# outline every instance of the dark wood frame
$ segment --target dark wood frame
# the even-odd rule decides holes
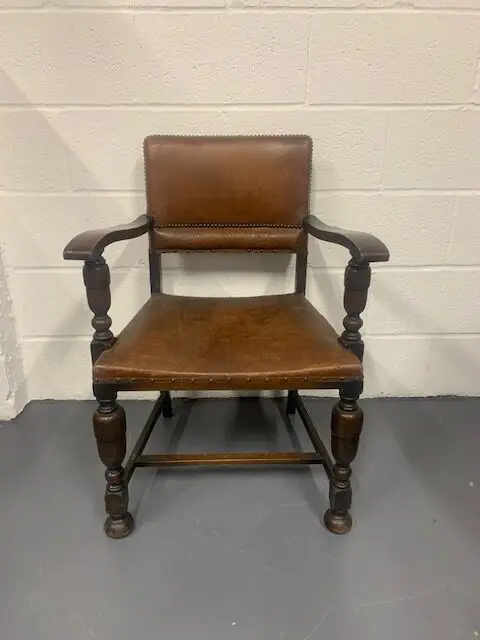
[[[99,406],[92,417],[99,455],[106,468],[105,506],[108,515],[105,525],[107,536],[122,539],[134,529],[133,519],[128,510],[128,484],[136,468],[207,464],[212,466],[266,464],[322,464],[330,481],[330,508],[326,511],[324,521],[329,531],[339,534],[348,532],[352,525],[350,513],[352,494],[350,479],[352,462],[356,455],[363,422],[363,413],[357,402],[363,387],[363,378],[340,382],[326,381],[320,388],[339,388],[340,399],[333,407],[331,425],[331,457],[317,432],[297,389],[289,389],[286,402],[287,414],[298,412],[314,447],[314,453],[293,452],[234,454],[173,454],[143,455],[143,450],[160,415],[173,416],[171,397],[168,390],[162,391],[126,464],[122,467],[126,452],[126,425],[124,409],[116,402],[117,391],[139,389],[134,380],[115,385],[94,384],[93,390]],[[371,275],[370,263],[389,260],[388,250],[382,242],[369,234],[344,230],[326,225],[313,215],[304,219],[305,241],[297,251],[295,289],[297,293],[305,294],[307,259],[307,234],[324,241],[341,245],[350,250],[351,258],[345,270],[344,306],[346,313],[343,324],[345,329],[338,340],[350,349],[362,360],[364,347],[360,332],[363,322],[360,315],[365,308]],[[149,216],[143,214],[130,224],[94,231],[87,231],[75,237],[64,250],[64,259],[85,261],[83,271],[88,303],[93,315],[94,332],[91,344],[92,363],[115,342],[108,313],[110,306],[110,276],[108,266],[102,255],[104,248],[114,242],[137,237],[151,231],[153,222]],[[160,253],[150,248],[149,255],[151,291],[153,295],[161,291]]]

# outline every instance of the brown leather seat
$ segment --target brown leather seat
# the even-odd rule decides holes
[[[235,389],[250,388],[262,389],[292,387],[313,388],[330,383],[334,384],[363,375],[361,362],[352,351],[340,345],[335,331],[302,294],[293,294],[243,298],[213,298],[185,297],[160,294],[151,297],[135,317],[119,335],[114,345],[100,356],[94,366],[94,382],[124,383],[135,379],[137,388],[152,389]]]

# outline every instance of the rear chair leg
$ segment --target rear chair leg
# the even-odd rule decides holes
[[[296,406],[296,401],[295,397],[296,391],[290,390],[288,392],[286,406],[286,411],[288,415],[292,415],[295,414]]]
[[[165,392],[165,399],[163,403],[162,414],[165,418],[170,418],[174,416],[174,413],[172,404],[171,395],[169,391]]]
[[[105,507],[108,515],[104,527],[105,532],[108,537],[116,539],[123,538],[129,535],[134,529],[134,523],[132,515],[128,511],[128,488],[124,480],[124,471],[122,464],[126,451],[126,422],[124,409],[116,401],[116,393],[111,391],[106,392],[96,388],[96,396],[99,403],[93,417],[93,424],[99,456],[101,460],[107,468],[105,474],[106,481],[105,500]]]
[[[339,534],[347,533],[352,528],[352,520],[349,511],[352,500],[352,493],[350,481],[351,471],[350,465],[357,453],[358,445],[363,422],[363,413],[356,403],[361,391],[361,383],[351,383],[340,388],[340,401],[333,407],[331,425],[331,446],[333,456],[336,462],[330,482],[330,490],[329,495],[330,507],[325,514],[324,521],[326,526],[332,533]]]

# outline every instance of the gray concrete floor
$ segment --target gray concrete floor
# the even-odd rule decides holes
[[[320,524],[327,505],[327,482],[321,468],[218,470],[137,470],[131,484],[131,509],[138,525],[133,536],[115,542],[103,536],[103,469],[97,458],[90,423],[93,402],[32,402],[16,420],[0,428],[0,640],[128,640],[147,637],[174,640],[305,640],[361,638],[367,640],[444,640],[476,638],[480,632],[480,399],[364,400],[366,422],[354,470],[354,528],[347,536],[335,537]],[[298,416],[294,419],[295,433],[290,435],[275,400],[226,400],[176,401],[176,418],[157,424],[148,450],[271,450],[292,448],[292,438],[307,444]],[[139,431],[150,409],[150,402],[125,402],[132,440]],[[322,434],[328,439],[330,398],[307,402]]]

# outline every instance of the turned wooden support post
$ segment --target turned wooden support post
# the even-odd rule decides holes
[[[124,409],[116,402],[116,390],[109,385],[94,384],[93,388],[94,394],[99,404],[93,416],[93,425],[99,456],[106,468],[105,508],[108,515],[104,528],[107,535],[112,538],[122,538],[128,535],[134,528],[133,518],[128,511],[128,488],[124,480],[124,470],[122,465],[126,452],[126,422]],[[92,321],[94,333],[91,343],[91,355],[93,364],[104,351],[112,346],[115,339],[110,329],[112,322],[108,314],[111,302],[109,269],[103,257],[98,257],[93,260],[85,261],[83,272],[89,306],[94,315]]]
[[[106,468],[105,477],[106,481],[105,498],[105,508],[108,515],[104,528],[107,535],[112,538],[124,538],[133,531],[134,525],[133,518],[128,511],[128,487],[124,480],[124,469],[122,465],[126,452],[126,422],[124,409],[116,401],[116,392],[106,385],[94,385],[95,394],[99,404],[93,416],[93,424],[99,456]]]
[[[343,322],[344,330],[340,338],[341,343],[346,347],[350,349],[357,355],[360,360],[363,360],[364,344],[361,338],[360,330],[363,324],[363,321],[360,316],[365,308],[367,300],[368,290],[371,278],[371,269],[369,263],[358,263],[352,258],[346,267],[344,281],[345,288],[344,293],[344,307],[347,315],[345,317]]]
[[[110,274],[108,266],[104,258],[101,256],[93,260],[89,260],[85,261],[83,269],[83,277],[86,289],[88,304],[93,314],[92,325],[94,329],[94,334],[91,343],[91,351],[92,363],[94,363],[101,354],[112,345],[115,339],[113,334],[110,329],[112,322],[108,314],[111,305],[110,284]]]
[[[357,406],[357,401],[362,389],[361,382],[352,382],[343,384],[340,390],[340,399],[333,409],[331,423],[331,447],[333,456],[336,462],[334,466],[329,492],[330,508],[325,515],[325,523],[328,529],[334,533],[341,534],[348,532],[351,528],[352,522],[349,512],[352,501],[352,493],[350,481],[351,473],[350,465],[357,453],[360,435],[363,423],[363,411]]]
[[[352,493],[350,481],[351,473],[351,464],[357,453],[360,435],[363,423],[363,412],[358,406],[357,401],[363,389],[363,382],[353,380],[342,385],[340,389],[340,399],[333,409],[331,423],[331,448],[335,463],[330,485],[330,508],[325,515],[325,524],[330,531],[339,534],[347,533],[351,528],[352,520],[349,511],[352,501]],[[366,305],[371,276],[371,270],[368,263],[360,263],[351,258],[345,271],[345,281],[344,304],[346,315],[343,322],[344,330],[340,338],[341,344],[350,349],[363,361],[364,345],[360,332],[363,322],[360,316]]]

